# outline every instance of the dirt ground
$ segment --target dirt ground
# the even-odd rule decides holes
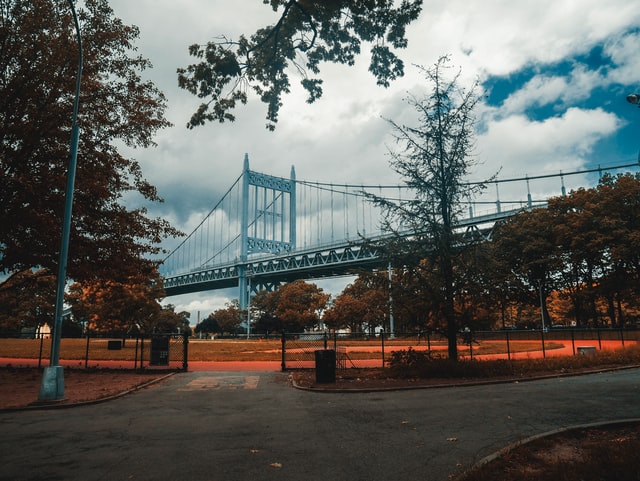
[[[458,481],[547,481],[634,480],[638,479],[638,463],[633,460],[640,444],[640,423],[629,423],[597,427],[581,428],[538,439],[509,450],[475,471],[469,473]]]
[[[132,371],[118,370],[84,370],[64,369],[65,399],[58,404],[71,404],[104,399],[134,389],[164,377],[168,373],[137,373]],[[42,376],[42,371],[34,368],[0,368],[0,409],[17,408],[27,407],[37,402]]]

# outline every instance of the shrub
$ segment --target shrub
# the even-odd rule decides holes
[[[510,361],[505,359],[489,360],[460,360],[456,362],[425,351],[417,351],[411,348],[407,350],[393,351],[388,362],[390,376],[397,378],[479,378],[513,376],[524,377],[538,375],[542,373],[565,373],[577,370],[594,369],[603,367],[636,364],[640,363],[640,347],[633,346],[613,351],[600,351],[594,356],[573,356],[515,360]]]

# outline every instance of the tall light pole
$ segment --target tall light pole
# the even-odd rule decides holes
[[[252,273],[248,273],[247,276],[248,285],[247,300],[247,339],[249,340],[250,338],[251,326],[250,327],[251,321],[251,280],[253,276]]]
[[[395,331],[393,311],[392,283],[392,276],[393,274],[391,262],[389,262],[388,267],[389,294],[389,320],[390,338],[395,338]]]
[[[544,332],[545,328],[544,305],[543,295],[542,286],[542,280],[539,280],[539,293],[540,303],[541,317],[541,321],[542,331]]]
[[[52,346],[49,366],[45,367],[39,393],[39,401],[55,401],[64,399],[64,379],[63,368],[59,364],[59,357],[62,323],[64,296],[66,281],[66,273],[71,221],[79,136],[78,117],[80,90],[82,71],[82,44],[79,24],[73,0],[68,0],[73,17],[77,36],[78,50],[78,62],[75,94],[72,121],[69,163],[67,174],[67,183],[66,188],[60,252],[59,257],[54,325],[52,336]]]

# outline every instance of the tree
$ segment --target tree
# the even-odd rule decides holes
[[[338,295],[329,308],[325,312],[323,316],[323,322],[329,328],[334,330],[349,329],[351,333],[362,332],[362,315],[366,312],[367,308],[366,302],[362,299],[343,291],[342,293]]]
[[[520,213],[510,218],[505,222],[496,226],[493,236],[494,252],[506,259],[507,263],[516,282],[510,284],[520,286],[520,293],[519,300],[524,303],[542,308],[545,324],[550,325],[551,321],[546,305],[546,300],[549,293],[557,288],[558,272],[562,265],[562,252],[558,244],[557,232],[553,227],[564,221],[558,215],[558,210],[555,214],[545,208],[540,208]],[[542,306],[539,305],[542,298]]]
[[[190,319],[190,313],[186,311],[175,312],[175,306],[171,304],[166,304],[168,305],[162,306],[154,323],[153,328],[155,332],[175,333],[176,332],[191,335],[191,331],[189,319]]]
[[[244,321],[244,317],[237,301],[233,301],[232,303],[227,303],[224,308],[214,311],[211,315],[218,323],[221,333],[236,333]]]
[[[281,12],[278,22],[260,29],[248,37],[243,35],[236,41],[223,36],[204,45],[195,44],[189,47],[189,54],[198,59],[197,63],[178,69],[179,86],[205,101],[192,116],[187,126],[191,128],[213,121],[232,121],[236,118],[231,112],[238,102],[246,104],[248,87],[252,89],[268,107],[267,116],[267,129],[274,130],[284,95],[290,91],[289,69],[302,76],[301,85],[308,93],[308,102],[312,103],[322,95],[322,79],[308,76],[320,74],[320,63],[327,62],[353,65],[364,41],[372,44],[369,71],[375,76],[378,84],[387,87],[390,81],[404,74],[404,64],[390,48],[398,49],[407,47],[405,32],[407,25],[417,18],[421,10],[422,0],[403,0],[396,9],[393,1],[367,0],[263,0],[264,5],[269,3],[274,12]]]
[[[386,272],[360,274],[353,283],[346,286],[342,293],[338,296],[323,316],[323,322],[330,327],[335,329],[344,328],[349,328],[352,333],[359,333],[366,329],[372,332],[377,327],[384,327],[389,313],[389,295],[388,291],[389,283]]]
[[[139,331],[143,333],[151,333],[161,321],[166,321],[167,317],[163,315],[159,300],[165,295],[158,278],[150,279],[143,283],[138,281],[136,276],[126,283],[109,280],[105,280],[81,283],[75,283],[70,287],[67,300],[71,305],[74,316],[87,322],[88,329],[100,333],[125,337],[130,331]],[[177,324],[182,324],[181,319]]]
[[[218,322],[215,318],[213,314],[211,314],[197,324],[193,331],[197,334],[202,333],[206,335],[222,332],[220,326]]]
[[[170,125],[164,117],[166,102],[164,96],[152,83],[142,80],[140,73],[151,65],[149,61],[133,54],[138,28],[124,25],[115,17],[106,0],[86,0],[78,11],[82,32],[84,56],[79,118],[80,139],[68,267],[69,277],[79,282],[101,279],[126,282],[133,276],[150,278],[156,265],[149,257],[161,252],[160,243],[164,237],[179,234],[165,220],[148,218],[145,207],[129,208],[122,203],[126,193],[129,205],[139,201],[139,205],[162,201],[154,187],[143,178],[140,166],[135,160],[124,157],[118,150],[117,144],[139,147],[152,146],[155,132]],[[73,21],[66,2],[49,0],[4,0],[0,7],[0,166],[0,272],[15,273],[36,267],[57,272],[70,135],[77,62],[77,49]]]
[[[390,151],[392,168],[402,176],[406,185],[414,194],[414,198],[398,201],[370,195],[370,200],[382,207],[385,214],[383,228],[394,236],[382,246],[390,256],[405,263],[412,258],[415,264],[428,257],[434,270],[432,278],[437,284],[434,289],[440,296],[440,315],[446,325],[449,358],[457,361],[457,325],[455,311],[454,255],[465,240],[455,234],[456,221],[462,214],[462,200],[483,186],[465,183],[465,177],[472,163],[470,156],[473,145],[474,123],[473,111],[478,101],[476,82],[468,91],[459,86],[460,71],[450,79],[445,76],[449,61],[449,57],[441,57],[430,69],[420,67],[432,91],[420,99],[410,94],[408,104],[417,112],[419,126],[413,127],[399,124],[391,120],[396,142],[402,146],[398,151]]]
[[[275,307],[272,301],[272,292],[265,290],[259,290],[251,299],[250,307],[251,313],[251,318],[254,319],[254,332],[260,332],[268,335],[271,332],[281,331],[284,329],[282,321],[277,318],[275,312]]]
[[[290,332],[300,332],[306,329],[312,329],[319,326],[322,314],[328,303],[330,295],[325,293],[317,285],[298,280],[280,286],[273,292],[261,291],[252,298],[252,313],[258,321],[257,326],[259,330],[264,331],[284,330]]]
[[[0,286],[0,333],[18,333],[22,327],[37,327],[47,323],[52,327],[54,315],[53,309],[56,290],[56,281],[55,276],[43,270],[33,271],[29,269],[18,273]]]
[[[282,321],[284,328],[288,331],[292,332],[315,328],[319,326],[322,312],[326,308],[330,295],[325,293],[317,285],[300,280],[279,286],[277,290],[272,293],[273,299],[272,303],[275,307],[275,317]]]

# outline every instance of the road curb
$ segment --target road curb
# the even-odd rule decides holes
[[[571,373],[565,373],[525,378],[514,378],[498,380],[476,381],[462,382],[443,384],[406,386],[386,387],[352,388],[334,388],[315,386],[303,386],[298,384],[291,373],[289,376],[289,381],[292,387],[304,391],[319,393],[351,393],[355,394],[360,393],[402,391],[426,389],[450,388],[463,387],[469,387],[486,385],[513,384],[543,380],[598,374],[640,368],[640,364],[639,365],[626,366],[598,369],[587,371]]]

